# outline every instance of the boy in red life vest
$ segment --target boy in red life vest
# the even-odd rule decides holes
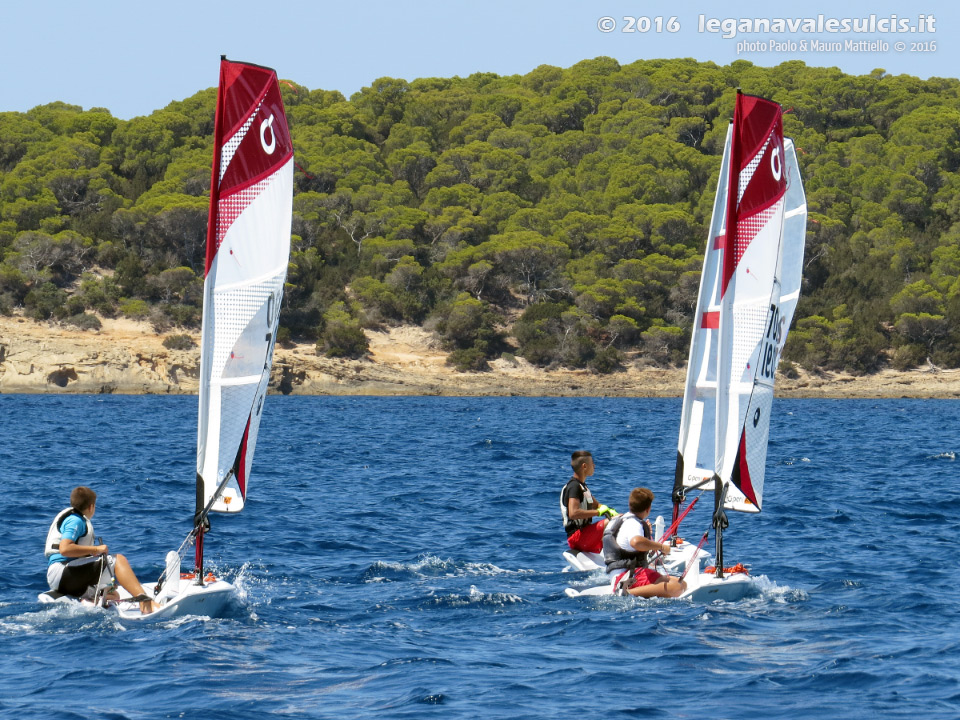
[[[640,487],[633,490],[629,498],[629,512],[610,523],[603,537],[604,556],[608,572],[622,570],[614,582],[614,588],[620,588],[630,595],[642,597],[678,597],[686,590],[686,582],[676,577],[661,574],[647,566],[650,551],[659,552],[666,556],[672,551],[669,543],[658,543],[655,538],[648,519],[655,494],[647,488]]]
[[[602,534],[607,521],[603,519],[596,523],[591,523],[594,517],[612,516],[617,514],[615,510],[599,503],[592,495],[586,484],[586,479],[594,474],[594,462],[590,452],[581,450],[572,453],[571,463],[574,474],[561,491],[560,506],[565,530],[568,536],[568,546],[575,551],[598,553],[602,552]]]

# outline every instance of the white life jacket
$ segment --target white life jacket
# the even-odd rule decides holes
[[[61,528],[63,523],[70,515],[75,514],[83,518],[86,525],[85,532],[76,540],[76,544],[87,546],[94,546],[94,531],[91,521],[70,506],[60,512],[52,522],[48,531],[45,547],[45,556],[49,558],[53,555],[59,553],[59,547],[62,537]]]

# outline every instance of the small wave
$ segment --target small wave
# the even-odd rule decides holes
[[[384,702],[380,705],[380,709],[391,709],[401,707],[407,705],[426,704],[431,705],[440,705],[445,702],[446,697],[443,693],[433,692],[425,688],[418,687],[408,691],[395,699]]]
[[[183,615],[185,616],[176,617],[161,621],[159,624],[164,627],[170,629],[175,628],[198,621],[202,622],[206,622],[212,619],[210,616],[202,615]]]
[[[381,669],[391,667],[409,665],[418,665],[422,664],[429,665],[444,665],[453,666],[452,662],[444,658],[436,657],[429,657],[417,656],[411,657],[394,658],[380,663],[371,669]]]
[[[67,634],[104,625],[115,630],[125,630],[115,613],[87,604],[64,598],[50,603],[43,604],[39,610],[35,610],[8,617],[0,622],[0,635],[20,635],[37,633],[48,634]],[[78,629],[77,623],[78,619],[82,623]]]
[[[19,635],[27,633],[34,627],[27,623],[21,623],[8,621],[0,621],[0,635]]]
[[[956,457],[956,453],[952,451],[947,451],[932,455],[927,456],[927,459],[955,461]]]
[[[756,582],[756,586],[760,593],[760,599],[784,604],[794,602],[806,601],[810,598],[806,591],[788,586],[779,584],[764,575],[754,576]]]
[[[376,561],[365,571],[361,579],[362,582],[389,582],[394,580],[415,579],[430,577],[498,576],[505,575],[531,574],[536,571],[525,569],[509,570],[501,568],[491,563],[461,562],[442,558],[432,555],[422,555],[412,562]]]
[[[448,594],[431,597],[423,606],[453,608],[476,607],[491,607],[500,609],[508,606],[525,603],[521,597],[511,593],[498,592],[488,593],[482,592],[475,586],[471,586],[468,595],[454,594]]]

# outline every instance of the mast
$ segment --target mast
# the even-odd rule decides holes
[[[209,512],[238,512],[243,510],[272,359],[289,256],[293,186],[293,151],[276,73],[271,69],[247,63],[232,62],[221,56],[216,112],[206,253],[201,350],[194,533],[196,581],[202,585],[204,532],[209,528]]]
[[[218,90],[214,120],[214,147],[212,159],[205,256],[205,268],[202,309],[202,332],[200,366],[200,378],[210,377],[211,352],[204,352],[208,309],[213,306],[212,296],[213,283],[206,281],[216,248],[216,232],[220,194],[219,180],[220,176],[221,156],[220,149],[223,135],[224,71],[225,55],[221,55],[220,75],[218,81]],[[205,495],[205,484],[199,468],[199,446],[206,434],[209,400],[209,393],[204,393],[202,386],[199,393],[198,428],[198,467],[195,483],[195,506],[194,523],[195,545],[195,574],[197,583],[202,585],[204,551],[203,544],[205,530],[209,528],[209,521],[203,512],[206,504]]]

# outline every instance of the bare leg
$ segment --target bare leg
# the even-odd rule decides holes
[[[685,582],[671,576],[666,576],[660,581],[639,587],[627,589],[627,592],[632,595],[645,598],[656,597],[665,597],[672,598],[677,597],[685,591],[687,586]]]
[[[143,587],[137,578],[125,556],[121,554],[116,555],[114,570],[118,583],[134,597],[146,594]],[[160,609],[160,606],[152,600],[145,600],[140,603],[141,612],[145,614]]]

